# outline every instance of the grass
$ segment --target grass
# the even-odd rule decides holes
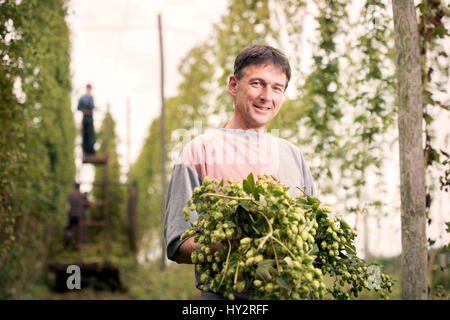
[[[137,299],[164,300],[185,300],[200,299],[200,292],[195,286],[194,266],[172,263],[167,266],[165,271],[160,271],[159,262],[151,264],[149,267],[140,266],[133,270],[130,270],[125,273],[123,279],[128,287],[128,291],[130,295]]]
[[[57,293],[51,290],[55,278],[47,274],[31,285],[28,289],[19,299],[26,299],[30,300],[37,299],[62,300],[80,299],[89,300],[95,299],[122,300],[134,299],[141,300],[187,300],[200,299],[200,291],[195,287],[194,266],[170,262],[164,271],[160,271],[160,264],[158,260],[147,266],[139,265],[135,267],[121,270],[120,276],[125,290],[120,292],[98,291],[89,288],[85,288],[64,293]],[[450,299],[450,268],[439,268],[437,260],[433,260],[431,275],[431,291],[428,299]],[[395,280],[392,292],[389,296],[390,300],[401,300],[401,265],[400,256],[382,259],[377,262],[384,266],[384,272],[390,275]],[[380,299],[376,292],[365,290],[360,293],[357,299],[366,300],[375,300]]]
[[[430,285],[430,293],[428,299],[433,300],[450,300],[450,268],[441,268],[437,259],[437,254],[440,249],[432,249],[430,251],[431,267],[428,274]],[[392,291],[389,295],[390,300],[402,300],[401,289],[401,256],[395,256],[395,257],[379,259],[377,263],[381,264],[384,268],[384,272],[390,275],[394,280],[394,284]],[[376,292],[367,290],[363,290],[357,299],[366,300],[370,300],[379,299]]]
[[[52,289],[54,286],[55,276],[51,274],[45,275],[38,279],[35,283],[28,287],[27,291],[17,298],[21,300],[131,300],[187,300],[200,299],[200,292],[195,286],[194,268],[193,265],[179,265],[175,263],[169,263],[164,271],[160,271],[159,260],[146,267],[141,265],[121,271],[120,276],[124,290],[117,292],[112,292],[104,290],[98,291],[91,288],[83,288],[62,293],[56,292]]]

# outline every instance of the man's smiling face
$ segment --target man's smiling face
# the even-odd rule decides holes
[[[261,64],[252,64],[245,67],[242,78],[238,80],[233,74],[230,78],[228,90],[234,98],[235,110],[233,119],[234,127],[246,130],[251,129],[258,131],[263,130],[267,123],[269,123],[279,112],[287,82],[286,76],[282,69],[273,63],[269,62]]]

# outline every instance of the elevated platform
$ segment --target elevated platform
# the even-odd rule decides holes
[[[107,160],[107,156],[101,155],[94,155],[84,154],[83,157],[82,161],[83,163],[102,164],[106,164]]]

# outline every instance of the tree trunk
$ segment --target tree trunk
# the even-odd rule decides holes
[[[392,0],[395,37],[397,72],[398,100],[399,104],[398,117],[400,161],[402,251],[402,299],[427,299],[427,248],[425,202],[425,181],[424,158],[422,142],[422,118],[421,74],[417,23],[414,4],[414,0]]]

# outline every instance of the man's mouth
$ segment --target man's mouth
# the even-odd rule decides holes
[[[256,105],[253,105],[254,107],[260,110],[265,111],[271,110],[271,108],[269,107],[260,106]]]

